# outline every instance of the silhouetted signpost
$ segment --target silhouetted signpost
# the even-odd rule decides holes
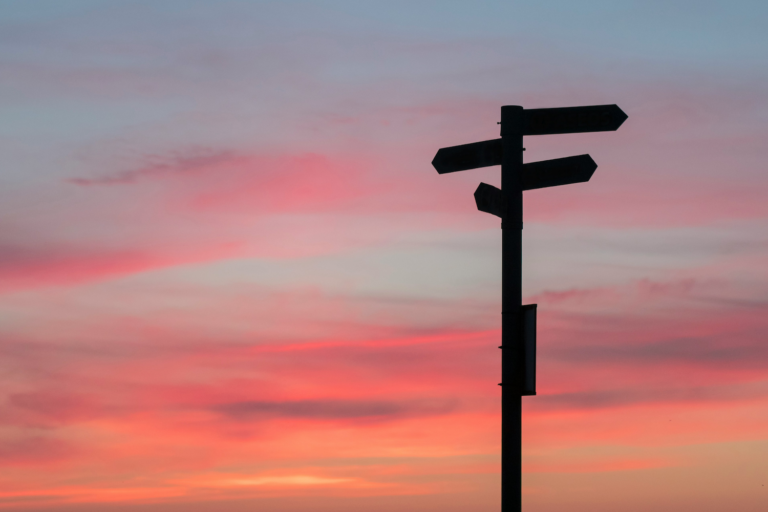
[[[521,396],[536,395],[535,377],[536,361],[536,305],[522,305],[521,279],[522,275],[521,252],[523,211],[522,192],[527,190],[589,181],[597,166],[589,155],[584,155],[523,164],[523,136],[608,131],[616,131],[628,116],[616,105],[591,106],[526,110],[519,106],[501,106],[501,138],[440,149],[431,163],[440,174],[501,164],[501,190],[481,182],[474,195],[478,209],[502,218],[502,341],[502,437],[502,512],[521,512]]]

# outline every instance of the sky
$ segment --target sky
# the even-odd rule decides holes
[[[500,318],[501,233],[498,218],[477,211],[472,194],[480,181],[499,186],[498,166],[439,176],[430,163],[438,148],[496,138],[502,104],[538,108],[617,103],[630,117],[617,132],[526,137],[526,162],[589,153],[599,166],[590,182],[524,193],[523,301],[538,304],[538,396],[523,398],[523,509],[529,512],[762,511],[768,509],[768,36],[768,3],[755,1],[390,1],[0,0],[0,511],[216,512],[497,511],[500,504]]]

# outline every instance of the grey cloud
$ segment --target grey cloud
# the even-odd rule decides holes
[[[316,419],[380,419],[409,416],[429,416],[451,413],[456,407],[456,401],[447,399],[434,399],[402,402],[394,401],[336,400],[305,400],[281,402],[259,401],[245,401],[228,403],[214,407],[214,410],[232,418],[243,420],[262,418],[293,418]]]
[[[78,450],[75,446],[62,440],[48,437],[38,436],[28,436],[22,438],[0,442],[0,462],[7,466],[30,465],[37,465],[41,463],[57,461],[75,456]]]
[[[678,338],[640,344],[622,344],[618,338],[615,345],[599,345],[573,346],[565,348],[557,348],[550,352],[551,357],[558,360],[585,363],[618,363],[622,364],[663,363],[710,365],[748,367],[761,367],[768,366],[768,339],[760,333],[750,334],[730,333],[721,335],[716,338]]]
[[[128,170],[93,178],[85,178],[79,177],[68,179],[66,182],[83,186],[133,184],[140,180],[168,175],[176,175],[204,169],[216,165],[236,160],[240,157],[229,151],[202,149],[195,148],[185,152],[174,152],[165,156],[157,156],[151,155],[147,157],[145,165],[136,169]]]
[[[643,404],[674,403],[697,403],[728,402],[761,399],[768,397],[768,383],[758,383],[756,384],[744,384],[681,388],[629,389],[596,390],[570,393],[564,393],[549,395],[544,394],[538,396],[526,406],[532,410],[551,411],[560,410],[585,410],[624,407]]]

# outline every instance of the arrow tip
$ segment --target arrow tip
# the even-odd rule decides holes
[[[435,156],[432,161],[432,165],[439,174],[444,174],[454,172],[461,169],[456,169],[455,163],[453,166],[450,159],[450,155],[445,151],[445,148],[440,148],[437,152]]]
[[[439,164],[438,159],[439,161],[439,157],[440,151],[438,151],[435,156],[431,162],[432,165],[439,174],[442,174],[440,170]]]
[[[590,175],[596,170],[598,166],[596,162],[594,160],[589,154],[584,154],[586,155],[583,155],[585,162],[585,163],[584,167],[590,170]]]
[[[628,119],[628,115],[617,105],[614,105],[616,112],[615,117],[617,121],[617,129],[623,124],[626,119]]]

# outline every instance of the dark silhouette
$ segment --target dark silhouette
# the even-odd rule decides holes
[[[478,210],[499,216],[502,220],[502,342],[502,441],[502,512],[521,512],[521,410],[522,396],[535,395],[536,341],[536,305],[522,305],[521,279],[522,275],[521,253],[523,213],[522,192],[526,190],[589,181],[597,166],[591,157],[587,155],[523,164],[523,136],[601,131],[615,131],[628,116],[616,105],[524,110],[521,106],[501,106],[501,138],[487,141],[440,149],[431,163],[440,174],[501,164],[502,190],[482,182],[474,193]]]

